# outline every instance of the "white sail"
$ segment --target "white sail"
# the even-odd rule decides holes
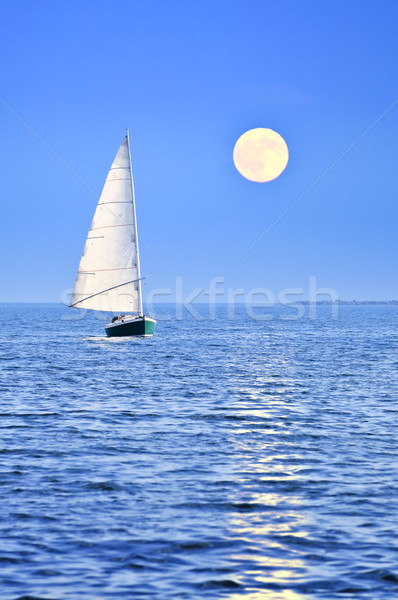
[[[127,133],[112,164],[96,209],[80,263],[70,305],[95,310],[117,312],[136,312],[142,315],[141,284],[133,183],[128,133]]]

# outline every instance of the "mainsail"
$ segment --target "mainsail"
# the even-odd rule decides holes
[[[142,306],[140,272],[134,193],[128,131],[111,167],[96,209],[80,263],[70,305],[95,310],[117,312],[136,312],[142,316]]]

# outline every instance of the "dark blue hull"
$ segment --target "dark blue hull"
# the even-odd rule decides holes
[[[134,336],[152,336],[155,328],[156,321],[145,316],[132,320],[119,320],[106,326],[105,329],[107,336],[111,337]]]

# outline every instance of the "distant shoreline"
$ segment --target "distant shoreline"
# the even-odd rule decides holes
[[[365,300],[361,301],[353,300],[337,300],[335,303],[341,305],[398,305],[398,300]],[[317,302],[313,302],[312,304],[331,304],[335,302],[326,300],[322,300]],[[311,302],[305,300],[300,303],[307,305],[311,304]]]
[[[316,302],[312,302],[308,300],[293,301],[288,303],[281,304],[280,302],[271,303],[251,302],[251,305],[268,307],[277,306],[289,306],[297,304],[308,305],[314,304],[321,305],[329,305],[333,304],[353,306],[374,305],[385,305],[398,306],[398,300],[364,300],[360,301],[354,300],[339,300],[334,301],[328,300],[320,300]],[[67,307],[61,302],[38,302],[34,301],[30,302],[16,301],[0,301],[0,305],[30,305],[34,304],[41,305],[59,305]],[[182,304],[176,301],[170,302],[163,302],[162,301],[154,303],[157,305],[171,305]],[[192,302],[191,305],[206,305],[210,303],[206,302],[202,302]],[[226,306],[230,303],[218,301],[217,300],[216,305],[224,305]],[[236,301],[234,305],[245,305],[246,303]]]

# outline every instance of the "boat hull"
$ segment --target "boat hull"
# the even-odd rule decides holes
[[[139,318],[131,319],[120,319],[113,323],[106,325],[105,329],[107,336],[112,337],[137,336],[152,336],[154,332],[156,321],[148,317],[144,316]]]

